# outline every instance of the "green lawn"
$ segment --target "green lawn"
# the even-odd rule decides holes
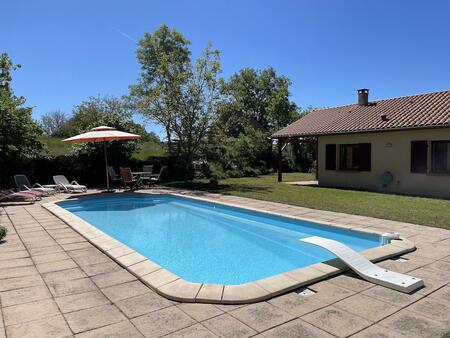
[[[39,137],[39,140],[47,146],[47,150],[46,154],[52,156],[61,156],[68,155],[70,152],[72,145],[72,144],[66,142],[62,142],[62,138],[53,137],[51,136],[43,135]]]
[[[43,135],[38,139],[42,142],[47,146],[47,150],[46,154],[53,156],[60,156],[69,155],[71,150],[72,144],[64,142],[62,142],[62,138],[55,137]],[[165,150],[162,145],[158,143],[149,142],[145,142],[142,144],[141,151],[133,153],[132,158],[139,160],[145,161],[150,157],[159,157],[164,156]]]
[[[313,208],[381,218],[414,223],[443,228],[450,229],[450,200],[413,197],[351,190],[301,186],[294,186],[276,183],[276,174],[264,176],[247,178],[232,178],[219,181],[218,187],[213,188],[205,181],[198,181],[183,183],[172,183],[171,186],[202,190],[283,203]],[[288,173],[283,175],[285,181],[313,180],[312,174]]]
[[[138,152],[133,153],[132,158],[136,159],[137,160],[145,161],[150,157],[161,157],[165,155],[165,150],[163,146],[159,143],[156,143],[147,142],[143,143],[140,151]]]

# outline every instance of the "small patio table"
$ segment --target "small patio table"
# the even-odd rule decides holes
[[[132,172],[132,175],[139,178],[142,183],[145,179],[146,180],[150,181],[150,178],[154,176],[155,175],[151,173],[153,172],[139,171],[141,172],[137,171],[139,172]],[[145,186],[149,186],[149,184],[148,184]]]

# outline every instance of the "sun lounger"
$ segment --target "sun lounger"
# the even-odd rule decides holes
[[[0,202],[7,201],[15,201],[19,200],[20,201],[24,201],[32,203],[35,203],[35,201],[40,199],[41,198],[32,194],[24,192],[15,192],[11,190],[0,190]]]
[[[53,185],[42,185],[38,183],[31,185],[26,175],[20,174],[16,174],[14,178],[17,188],[18,191],[36,191],[40,192],[45,196],[53,195],[58,191],[54,188],[57,186]]]
[[[59,186],[61,190],[71,193],[76,192],[85,192],[87,191],[87,187],[83,185],[77,184],[79,183],[75,181],[69,182],[67,179],[64,175],[55,175],[54,177],[53,175],[54,182]]]

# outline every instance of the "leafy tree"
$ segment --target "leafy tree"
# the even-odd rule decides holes
[[[32,108],[24,106],[26,99],[22,96],[16,96],[11,87],[11,83],[12,79],[11,72],[19,68],[21,65],[14,65],[9,57],[6,53],[0,54],[0,170],[3,183],[6,183],[7,178],[10,174],[9,170],[14,170],[24,160],[37,157],[44,146],[38,139],[42,132],[41,128],[32,118]]]
[[[132,113],[124,104],[121,100],[113,97],[90,97],[74,108],[72,116],[61,128],[61,132],[67,137],[86,132],[95,127],[103,125],[115,128],[115,129],[138,134],[142,136],[146,137],[147,133],[143,127],[132,121]],[[124,142],[118,141],[109,142],[110,154],[112,154],[122,161],[130,158],[132,152],[136,151],[140,141],[128,141]],[[77,154],[85,154],[93,157],[99,156],[103,149],[101,144],[97,143],[88,143],[84,144],[79,144],[75,149]]]
[[[55,110],[55,111],[44,114],[41,119],[41,124],[44,131],[47,135],[54,136],[59,136],[58,134],[60,133],[61,129],[65,124],[67,121],[67,117],[65,113],[59,110]]]
[[[275,131],[296,120],[299,116],[299,109],[290,99],[289,87],[290,81],[286,77],[277,75],[273,68],[268,68],[262,71],[246,68],[233,75],[223,86],[222,91],[227,96],[220,106],[220,117],[210,136],[210,146],[207,152],[213,167],[220,177],[220,170],[231,176],[239,176],[256,175],[266,172],[271,168],[275,158],[269,136]]]
[[[186,84],[190,69],[190,52],[188,47],[190,42],[177,31],[169,29],[166,25],[163,25],[152,34],[147,32],[139,42],[137,52],[137,59],[141,66],[141,73],[137,84],[130,86],[129,102],[135,111],[139,112],[145,117],[163,126],[165,130],[170,155],[172,149],[172,140],[174,116],[179,110],[181,99],[182,86]]]
[[[181,98],[179,109],[174,116],[172,130],[177,139],[181,157],[183,160],[188,175],[192,176],[192,162],[203,144],[210,129],[217,120],[218,106],[221,100],[220,89],[220,81],[217,76],[221,70],[220,66],[219,51],[213,50],[208,46],[201,57],[197,60],[195,65],[187,80],[186,84],[182,87]]]
[[[210,144],[214,144],[210,149],[208,156],[212,176],[220,178],[230,177],[253,176],[263,174],[268,172],[268,165],[272,159],[272,154],[268,149],[268,143],[264,132],[248,126],[248,128],[236,136],[225,137],[223,134],[216,134],[217,139]]]
[[[141,65],[141,74],[138,84],[130,86],[129,102],[134,110],[161,125],[165,128],[168,146],[169,155],[178,159],[176,163],[183,172],[185,177],[192,177],[192,164],[205,140],[207,133],[216,120],[217,114],[217,107],[220,101],[220,80],[217,75],[221,72],[220,65],[219,51],[213,50],[209,44],[203,54],[193,64],[190,59],[189,42],[178,32],[164,25],[152,34],[147,33],[139,43],[137,54],[138,60]],[[176,148],[172,144],[176,142]]]
[[[259,71],[250,68],[246,68],[233,75],[223,88],[224,92],[230,97],[227,106],[226,114],[234,120],[248,125],[249,123],[258,129],[269,132],[275,131],[283,127],[292,122],[299,117],[297,105],[290,100],[289,87],[292,83],[287,77],[278,75],[272,67]],[[237,128],[243,128],[238,125]]]

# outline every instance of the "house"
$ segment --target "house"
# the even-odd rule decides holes
[[[313,111],[271,136],[278,140],[279,158],[278,180],[282,181],[281,157],[285,145],[291,143],[311,142],[316,144],[317,177],[321,186],[352,188],[415,195],[450,198],[450,91],[446,91],[373,101],[369,101],[369,89],[359,89],[357,103],[349,105]]]

